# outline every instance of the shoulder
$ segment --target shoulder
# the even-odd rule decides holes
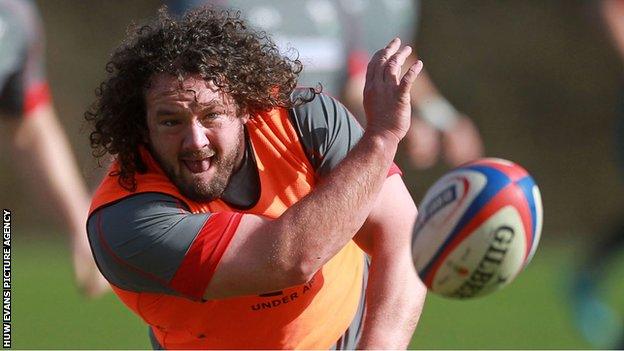
[[[122,288],[134,291],[147,291],[172,293],[167,283],[173,277],[184,258],[187,251],[210,217],[210,214],[191,214],[179,200],[169,195],[158,193],[141,193],[123,199],[108,206],[99,209],[89,216],[87,228],[90,243],[97,263],[104,276],[113,284]]]
[[[313,88],[299,88],[292,93],[291,98],[295,105],[289,112],[292,121],[296,128],[306,136],[305,133],[313,132],[322,130],[333,131],[342,126],[346,127],[351,126],[357,129],[362,129],[355,119],[345,106],[340,101],[333,97],[324,93],[315,92]]]
[[[291,94],[296,106],[289,110],[289,117],[298,134],[306,154],[314,167],[321,175],[325,174],[339,162],[361,137],[363,132],[361,127],[353,116],[343,104],[336,99],[326,94],[316,92],[312,88],[297,89]]]
[[[172,220],[184,217],[189,212],[185,205],[178,199],[170,195],[154,192],[140,193],[126,197],[107,206],[102,207],[89,216],[89,224],[96,218],[108,228],[115,229],[110,232],[116,233],[133,231],[138,232],[147,232],[145,224],[149,224],[165,220]],[[111,234],[112,239],[115,234]]]
[[[294,106],[292,110],[302,117],[307,115],[310,116],[314,116],[309,112],[317,112],[324,114],[331,111],[327,110],[346,109],[342,103],[337,99],[323,92],[316,91],[316,88],[308,87],[301,87],[295,89],[291,94],[291,101],[293,102]]]

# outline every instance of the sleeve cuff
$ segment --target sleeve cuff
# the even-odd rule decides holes
[[[38,107],[49,102],[51,98],[49,88],[47,82],[42,82],[31,85],[27,90],[25,94],[24,103],[23,107],[24,115],[27,116]]]
[[[396,163],[393,162],[388,172],[387,177],[389,177],[395,174],[399,174],[401,177],[403,174],[401,170]]]
[[[206,222],[193,242],[179,268],[169,284],[170,287],[184,295],[196,300],[201,300],[210,281],[215,272],[216,268],[236,231],[242,217],[242,213],[228,212],[214,213]]]

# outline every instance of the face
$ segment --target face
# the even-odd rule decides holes
[[[208,201],[218,198],[224,191],[231,175],[240,165],[244,149],[244,124],[249,120],[247,116],[238,116],[235,102],[229,95],[220,91],[210,82],[206,82],[198,76],[192,76],[181,82],[171,75],[159,74],[152,78],[150,87],[145,95],[149,144],[152,153],[160,165],[184,196],[197,201]]]

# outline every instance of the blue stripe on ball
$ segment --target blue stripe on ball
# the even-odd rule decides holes
[[[528,204],[531,214],[531,220],[532,226],[531,230],[532,238],[531,243],[535,242],[536,227],[537,215],[537,211],[535,203],[535,199],[533,195],[533,190],[536,185],[534,181],[531,176],[526,176],[515,183],[522,189]]]
[[[463,227],[465,227],[490,200],[501,190],[511,183],[511,179],[503,172],[488,166],[476,165],[457,168],[456,172],[468,170],[480,172],[486,176],[486,184],[482,190],[472,202],[445,241],[439,248],[437,252],[429,262],[419,273],[420,277],[424,280],[427,276],[434,265],[450,243]]]

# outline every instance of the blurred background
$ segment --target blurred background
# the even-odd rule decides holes
[[[422,1],[416,48],[434,82],[454,106],[471,117],[481,132],[487,156],[507,158],[524,166],[533,176],[541,189],[544,206],[544,223],[541,246],[529,268],[508,288],[482,299],[457,302],[430,295],[411,348],[548,348],[567,349],[592,347],[575,328],[575,306],[569,304],[571,276],[586,254],[586,248],[599,241],[624,218],[623,176],[617,166],[615,138],[616,110],[622,82],[622,63],[604,25],[596,2],[576,0],[544,1]],[[52,208],[18,169],[5,139],[0,144],[0,205],[13,211],[13,340],[15,348],[115,348],[148,348],[147,330],[140,320],[123,307],[111,293],[90,302],[74,288],[68,242]],[[105,75],[104,67],[112,49],[121,41],[128,25],[154,15],[161,2],[154,0],[104,1],[37,0],[46,33],[46,67],[54,104],[90,190],[96,187],[103,173],[91,155],[83,113],[94,99],[94,90]],[[427,188],[448,169],[442,162],[428,170],[413,170],[401,154],[397,162],[403,167],[405,179],[417,204]],[[615,277],[624,275],[624,261],[622,256],[609,268],[616,272],[602,284],[606,299],[621,315],[624,310],[624,281]]]

